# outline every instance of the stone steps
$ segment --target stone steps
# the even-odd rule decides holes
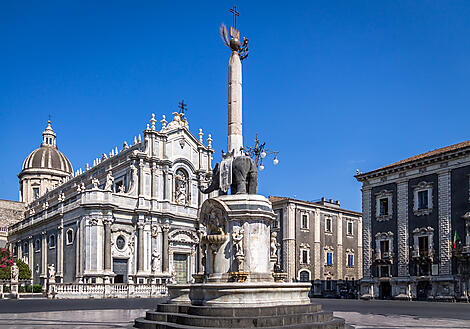
[[[279,329],[283,328],[288,329],[338,329],[351,328],[345,325],[344,319],[337,318],[333,318],[332,320],[324,322],[305,323],[301,324],[286,325],[265,327],[258,327],[265,329]],[[160,322],[156,321],[148,320],[142,317],[135,320],[135,327],[143,329],[201,329],[214,328],[214,327],[201,327],[165,322]],[[224,328],[237,329],[244,329],[248,327],[216,327],[215,328],[226,329]]]
[[[281,325],[285,326],[300,323],[306,323],[332,321],[334,315],[330,312],[323,312],[296,314],[277,316],[247,317],[217,317],[216,322],[214,317],[206,316],[198,316],[185,314],[173,313],[147,312],[145,319],[156,321],[167,322],[188,325],[199,327],[216,327],[231,328],[238,327],[245,328],[268,327],[274,325]]]
[[[343,319],[334,318],[332,312],[325,312],[321,310],[321,305],[315,304],[261,307],[220,307],[200,306],[169,304],[159,304],[155,311],[148,311],[145,318],[139,318],[135,320],[135,327],[147,329],[184,329],[245,328],[252,328],[275,329],[283,328],[314,329],[340,329],[347,328]]]

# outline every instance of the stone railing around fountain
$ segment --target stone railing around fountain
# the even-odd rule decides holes
[[[131,298],[135,297],[146,298],[152,298],[165,297],[167,294],[167,288],[165,284],[147,283],[48,283],[47,297],[51,299],[76,299],[99,298]]]

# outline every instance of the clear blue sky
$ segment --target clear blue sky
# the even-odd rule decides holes
[[[353,178],[356,168],[367,171],[416,154],[469,139],[470,71],[470,1],[114,1],[1,1],[0,7],[0,136],[2,151],[0,166],[0,198],[18,200],[18,174],[25,156],[40,145],[42,132],[51,113],[59,148],[71,161],[76,170],[96,157],[127,141],[144,129],[152,113],[170,116],[182,98],[189,104],[189,127],[195,135],[200,127],[214,138],[215,160],[220,160],[220,150],[226,148],[227,92],[227,65],[230,53],[219,38],[218,29],[221,22],[231,24],[232,19],[228,9],[235,3],[240,12],[238,27],[250,40],[250,55],[244,63],[244,144],[252,144],[256,132],[272,148],[280,151],[280,163],[276,168],[270,163],[260,175],[260,193],[312,200],[323,196],[341,200],[343,207],[361,211],[361,186]]]

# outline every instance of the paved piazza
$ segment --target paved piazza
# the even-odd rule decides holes
[[[143,315],[146,309],[150,309],[161,300],[153,299],[113,299],[109,300],[22,300],[18,301],[8,300],[0,301],[0,328],[63,328],[132,328],[133,319]],[[470,304],[382,301],[373,301],[369,302],[354,300],[317,299],[313,300],[322,304],[324,309],[335,311],[335,315],[346,319],[348,323],[358,329],[365,328],[433,328],[470,328]]]

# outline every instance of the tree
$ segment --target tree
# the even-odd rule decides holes
[[[18,266],[19,270],[19,279],[22,280],[26,280],[31,279],[31,271],[29,267],[26,263],[19,259],[16,260],[16,265]]]
[[[11,267],[15,262],[10,251],[9,250],[4,248],[0,248],[0,279],[7,280],[11,279]]]
[[[19,279],[24,280],[31,279],[31,271],[26,263],[19,259],[15,261],[10,251],[4,248],[0,248],[0,280],[11,280],[11,266],[16,263],[18,267],[19,271]]]

